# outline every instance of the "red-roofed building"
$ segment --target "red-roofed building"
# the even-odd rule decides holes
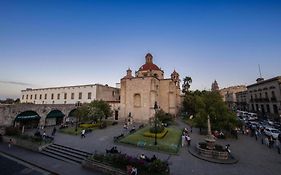
[[[166,112],[176,115],[179,109],[180,105],[180,85],[179,74],[174,70],[170,78],[164,79],[164,71],[159,68],[158,66],[153,63],[153,58],[152,54],[148,53],[145,57],[145,63],[135,72],[135,76],[132,75],[132,71],[128,68],[127,73],[121,80],[120,106],[121,108],[120,110],[121,116],[128,117],[138,121],[147,121],[154,116],[155,112],[154,106],[156,101],[158,106]]]

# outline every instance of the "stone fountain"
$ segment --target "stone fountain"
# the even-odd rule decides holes
[[[195,146],[197,147],[191,147],[189,148],[189,152],[194,156],[203,160],[204,160],[215,163],[226,164],[230,164],[237,163],[238,161],[238,159],[234,158],[232,154],[232,156],[229,156],[229,153],[225,150],[224,146],[217,144],[215,139],[211,132],[211,128],[210,117],[208,116],[207,124],[208,126],[208,133],[206,137],[204,139],[205,142],[200,142]]]
[[[208,116],[207,124],[208,126],[208,133],[204,140],[206,141],[204,142],[199,142],[197,146],[197,151],[200,156],[213,159],[222,160],[227,160],[229,157],[228,153],[224,148],[223,146],[214,143],[217,141],[214,138],[214,137],[211,132],[211,128],[210,117]]]
[[[208,124],[208,133],[205,139],[204,140],[206,141],[207,145],[206,147],[210,150],[214,150],[215,148],[215,141],[216,141],[213,136],[211,132],[211,129],[210,118],[208,114],[207,126]]]

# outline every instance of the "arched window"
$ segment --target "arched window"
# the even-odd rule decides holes
[[[134,94],[134,107],[141,107],[141,98],[140,94]]]

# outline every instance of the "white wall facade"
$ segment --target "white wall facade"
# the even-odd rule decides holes
[[[110,87],[106,85],[94,84],[89,84],[91,85],[72,86],[58,87],[46,88],[34,89],[30,89],[22,90],[21,93],[21,103],[45,104],[68,104],[85,103],[89,103],[94,100],[117,101],[119,101],[120,95],[119,91],[121,90],[118,88]]]

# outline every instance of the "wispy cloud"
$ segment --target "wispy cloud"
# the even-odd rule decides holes
[[[11,81],[4,81],[0,80],[0,83],[5,84],[19,85],[24,86],[33,86],[33,84],[21,82]]]

